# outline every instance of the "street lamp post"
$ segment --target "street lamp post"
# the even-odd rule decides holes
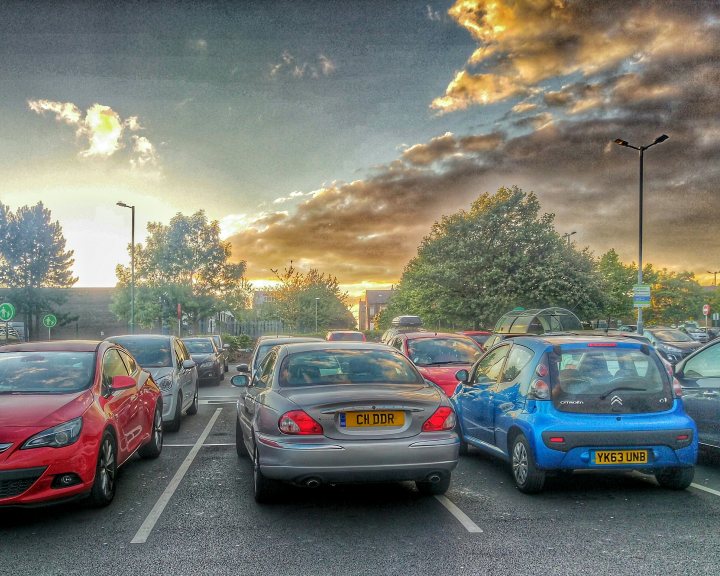
[[[714,278],[713,286],[717,286],[717,282],[716,281],[718,272],[719,274],[720,272],[720,271],[709,271],[706,273],[711,274],[715,277]]]
[[[576,234],[576,231],[573,231],[569,233],[565,233],[561,236],[567,240],[567,245],[570,246],[570,237],[575,234]]]
[[[116,205],[131,209],[131,288],[131,318],[130,322],[131,332],[133,335],[135,332],[135,276],[134,253],[135,214],[135,206],[126,204],[126,203],[119,201]]]
[[[642,285],[643,275],[642,246],[643,236],[643,171],[644,151],[655,145],[663,142],[670,137],[664,134],[655,139],[655,141],[646,146],[635,146],[630,144],[626,141],[618,138],[614,142],[618,145],[634,149],[639,151],[639,244],[638,273],[638,285]],[[638,306],[637,317],[637,332],[643,335],[643,320],[642,307]]]
[[[321,298],[317,297],[315,299],[315,333],[319,332],[318,331],[318,303],[320,299]]]

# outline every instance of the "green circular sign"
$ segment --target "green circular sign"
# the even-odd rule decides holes
[[[9,322],[15,315],[16,310],[14,306],[10,303],[2,303],[0,306],[0,321]]]
[[[57,317],[51,314],[49,314],[44,316],[42,322],[45,327],[50,328],[54,327],[57,323]]]

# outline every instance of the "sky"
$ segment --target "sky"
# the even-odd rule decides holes
[[[638,262],[638,152],[612,143],[618,137],[640,147],[667,133],[669,139],[645,152],[643,257],[657,267],[694,271],[702,284],[710,284],[720,264],[717,218],[720,211],[720,4],[714,1],[538,0],[293,2],[65,2],[0,2],[0,201],[12,209],[42,201],[62,226],[68,248],[74,250],[77,286],[113,286],[116,265],[129,263],[130,211],[115,205],[119,200],[136,207],[136,241],[143,243],[147,222],[167,222],[178,212],[188,215],[200,210],[219,222],[237,260],[247,261],[247,277],[261,287],[278,267],[315,268],[336,276],[349,293],[396,284],[423,238],[443,215],[466,209],[480,194],[515,185],[537,194],[544,212],[554,212],[557,231],[599,256],[613,247],[625,262]]]

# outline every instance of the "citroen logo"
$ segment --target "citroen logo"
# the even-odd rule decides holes
[[[614,405],[622,406],[622,399],[618,396],[616,395],[612,397],[610,402],[611,406],[616,406]]]
[[[4,443],[0,444],[0,453],[4,452],[12,446],[12,443]]]

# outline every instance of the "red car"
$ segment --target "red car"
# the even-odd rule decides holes
[[[366,341],[366,337],[364,333],[358,331],[344,330],[337,330],[328,332],[325,339],[328,341],[349,341],[364,342]]]
[[[437,385],[449,396],[453,394],[458,382],[455,373],[461,369],[469,369],[483,353],[481,346],[474,340],[468,336],[450,333],[426,332],[416,332],[396,335],[389,344],[402,352],[414,363],[424,377]]]
[[[484,344],[492,334],[492,332],[483,330],[467,330],[458,332],[459,333],[470,337],[474,340],[485,350]]]
[[[0,348],[0,500],[0,506],[32,505],[88,497],[93,505],[104,506],[111,502],[115,494],[117,469],[137,451],[144,457],[155,458],[161,453],[163,440],[161,391],[148,372],[140,368],[126,349],[114,343],[85,341],[54,341],[11,345]]]

